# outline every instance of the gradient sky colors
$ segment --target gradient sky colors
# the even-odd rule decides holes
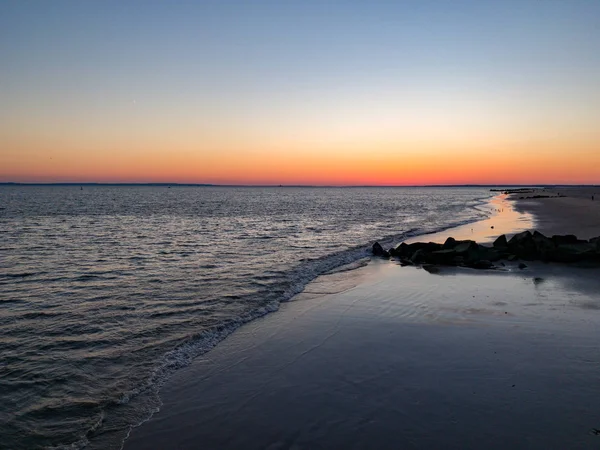
[[[371,184],[375,185],[533,183],[600,183],[600,0],[590,0],[304,1],[52,1],[0,1],[0,181],[39,182],[186,182],[240,184]]]

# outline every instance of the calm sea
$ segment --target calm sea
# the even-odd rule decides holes
[[[486,188],[284,188],[176,187],[43,186],[1,186],[0,191],[0,448],[13,449],[59,448],[118,448],[130,427],[147,419],[161,404],[157,392],[166,377],[206,351],[246,321],[276,310],[280,302],[289,299],[318,275],[347,264],[363,262],[373,241],[396,242],[407,236],[433,231],[480,218],[486,214],[480,206],[491,196]]]

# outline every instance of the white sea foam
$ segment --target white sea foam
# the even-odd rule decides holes
[[[149,418],[160,407],[159,389],[170,375],[213,347],[244,323],[277,310],[281,302],[290,300],[318,275],[361,266],[375,240],[387,247],[409,237],[473,221],[485,215],[484,204],[490,193],[479,189],[383,188],[325,189],[207,188],[95,188],[74,192],[68,188],[4,187],[8,205],[3,218],[3,248],[10,248],[9,257],[0,261],[0,304],[19,304],[0,320],[0,376],[7,387],[0,394],[0,404],[17,406],[1,413],[13,418],[6,430],[0,423],[0,433],[9,447],[118,448],[129,428]],[[3,358],[16,352],[23,355],[44,353],[45,360],[24,357],[10,362],[12,371],[3,372]],[[70,415],[58,437],[51,425],[52,414]],[[11,388],[30,389],[29,398],[39,398],[38,404],[19,403],[22,393],[14,397]],[[30,373],[32,381],[13,377],[15,373]],[[59,403],[66,398],[80,398],[81,403]],[[64,406],[48,412],[47,404]],[[102,412],[102,422],[94,420]]]
[[[188,342],[166,353],[161,363],[154,372],[143,389],[134,391],[129,395],[137,395],[142,391],[146,391],[148,387],[152,387],[153,394],[158,395],[160,388],[174,372],[189,365],[197,357],[209,351],[224,339],[241,326],[251,321],[278,310],[281,302],[288,301],[304,290],[307,284],[320,275],[334,273],[341,270],[354,270],[368,263],[367,257],[371,255],[370,246],[361,245],[349,250],[312,261],[302,271],[297,274],[297,282],[291,287],[278,299],[256,310],[235,319],[222,328],[191,337]],[[409,238],[421,235],[431,234],[472,222],[474,220],[464,220],[441,227],[424,231],[414,228],[403,234],[383,237],[380,241],[383,245],[391,245]],[[142,420],[129,428],[122,442],[122,448],[133,427],[139,426],[151,419],[154,414],[160,411],[160,406],[152,411]],[[485,200],[475,203],[477,207],[486,204]],[[483,213],[479,218],[483,219],[487,214]]]

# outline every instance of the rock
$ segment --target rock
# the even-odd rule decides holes
[[[453,238],[452,237],[448,237],[444,244],[442,245],[442,249],[444,250],[448,249],[452,249],[457,245],[457,241]]]
[[[417,264],[426,262],[426,253],[423,249],[419,249],[411,256],[410,260],[412,263]]]
[[[374,256],[387,257],[389,257],[389,252],[385,251],[381,245],[377,242],[375,243],[374,243],[372,248],[372,252]]]
[[[481,259],[481,253],[479,245],[473,241],[464,241],[458,244],[454,249],[456,256],[460,256],[463,257],[465,262],[468,263],[476,261]]]
[[[527,268],[528,266],[524,263],[520,262],[522,263],[519,263],[518,268],[522,270],[523,269]]]
[[[456,250],[449,248],[451,249],[445,249],[434,251],[430,253],[431,260],[437,264],[451,265],[456,255]]]
[[[537,231],[534,231],[532,237],[535,245],[536,251],[540,259],[544,261],[551,261],[555,252],[556,247],[553,241],[549,238],[545,236]]]
[[[577,244],[579,241],[575,235],[553,235],[551,239],[554,243],[557,246],[562,245]]]
[[[423,269],[432,274],[436,274],[440,272],[440,270],[439,266],[432,264],[424,264],[422,267]]]
[[[497,249],[480,245],[479,248],[479,253],[478,257],[482,260],[487,260],[493,262],[498,261],[504,257],[504,253]]]
[[[505,235],[500,235],[494,242],[492,247],[504,249],[508,248],[508,244],[507,239]]]
[[[567,263],[598,259],[598,254],[596,251],[596,245],[585,242],[577,242],[579,243],[561,245],[557,246],[553,255],[553,261]]]
[[[468,264],[468,266],[477,269],[489,269],[494,267],[494,266],[491,261],[487,260],[479,260]]]
[[[453,265],[460,266],[464,265],[465,260],[463,256],[455,256],[453,259]]]
[[[510,251],[518,257],[522,259],[529,260],[535,260],[538,256],[536,246],[533,237],[532,233],[528,231],[524,231],[513,236],[508,242],[508,247]]]
[[[531,232],[527,230],[520,233],[515,234],[508,242],[508,246],[515,245],[530,240],[533,236]]]
[[[409,256],[408,246],[409,245],[404,242],[400,244],[395,248],[395,253],[397,256],[404,257]]]
[[[437,251],[442,249],[442,244],[431,242],[416,242],[418,243],[409,244],[409,249],[415,251],[421,249],[427,252]]]
[[[425,252],[430,252],[442,249],[442,245],[437,243],[429,242],[418,242],[410,244],[402,243],[396,248],[396,252],[397,256],[406,257],[410,257],[417,251],[421,249],[427,251]]]
[[[600,263],[600,236],[587,241],[579,240],[573,235],[547,237],[537,231],[526,231],[515,235],[508,241],[505,235],[501,235],[494,241],[493,246],[480,245],[471,240],[458,241],[450,236],[443,244],[428,242],[402,243],[387,253],[378,242],[373,245],[373,255],[386,257],[390,255],[400,258],[400,265],[409,265],[416,264],[434,266],[452,265],[457,266],[466,266],[481,269],[493,268],[495,262],[505,259],[512,261],[521,259],[526,260],[537,260],[563,262],[567,263],[571,262]],[[518,268],[523,269],[528,266],[521,262]],[[556,244],[562,242],[568,242],[568,244]]]
[[[459,241],[457,245],[454,248],[454,250],[457,254],[462,255],[469,253],[471,251],[478,250],[478,243],[477,245],[474,241],[468,240],[466,241]]]

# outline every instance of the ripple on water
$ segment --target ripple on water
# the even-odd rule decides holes
[[[105,448],[121,440],[131,425],[146,419],[158,406],[157,389],[167,376],[213,346],[246,321],[276,310],[280,301],[288,300],[318,275],[362,259],[374,239],[391,242],[408,232],[424,232],[481,217],[481,211],[465,207],[490,196],[481,189],[404,189],[222,188],[92,187],[80,190],[69,187],[1,187],[5,209],[0,223],[2,256],[0,263],[0,406],[2,445],[15,450],[65,446]]]

